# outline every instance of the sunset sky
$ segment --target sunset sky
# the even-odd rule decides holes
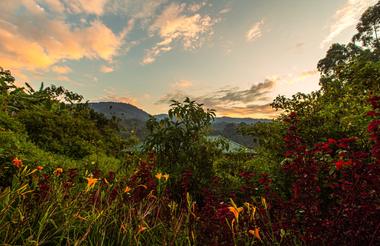
[[[347,43],[355,32],[355,26],[363,12],[370,6],[375,4],[377,0],[206,0],[202,1],[140,0],[0,0],[0,66],[11,70],[20,86],[26,80],[37,88],[43,80],[46,85],[56,84],[79,93],[91,101],[117,101],[131,103],[152,114],[165,113],[168,108],[168,101],[188,96],[216,110],[218,115],[271,118],[275,114],[268,104],[279,94],[289,96],[299,91],[308,92],[318,89],[319,76],[316,70],[317,61],[324,57],[326,51],[333,42]]]

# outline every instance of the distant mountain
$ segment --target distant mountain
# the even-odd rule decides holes
[[[148,113],[141,109],[133,105],[127,103],[113,102],[98,102],[96,103],[89,103],[90,108],[94,109],[95,111],[99,113],[103,113],[106,117],[110,118],[114,116],[123,120],[134,119],[140,120],[142,121],[146,121],[151,117]]]
[[[140,139],[143,139],[147,134],[147,130],[145,126],[146,121],[152,116],[140,108],[130,104],[115,102],[99,102],[97,103],[89,103],[90,108],[94,109],[96,112],[104,114],[107,118],[118,117],[121,121],[121,126],[126,129],[125,134],[133,130]],[[254,147],[256,143],[256,140],[249,136],[244,136],[239,133],[238,130],[240,124],[255,124],[259,122],[271,122],[271,120],[265,119],[244,118],[222,117],[216,117],[212,125],[212,130],[211,135],[215,136],[219,135],[225,137],[245,146],[250,147]],[[169,116],[166,114],[153,115],[158,120],[166,119]]]
[[[237,118],[222,116],[224,117],[216,117],[213,123],[213,124],[224,123],[231,123],[238,124],[242,123],[249,124],[254,124],[260,122],[269,122],[272,120],[264,119],[244,118]]]
[[[238,118],[222,116],[223,117],[216,117],[213,122],[212,124],[214,125],[217,124],[230,124],[228,123],[239,124],[243,123],[248,124],[254,124],[260,122],[270,122],[272,121],[268,119],[264,119],[246,118]],[[154,117],[158,120],[161,120],[166,118],[169,116],[166,114],[159,114],[152,117]]]
[[[95,103],[89,103],[90,108],[99,113],[103,114],[108,118],[116,117],[121,120],[119,125],[123,128],[122,133],[123,136],[129,136],[133,132],[138,138],[143,139],[147,136],[148,132],[146,128],[146,121],[150,118],[150,114],[139,108],[133,105],[125,103],[113,102],[99,102]]]

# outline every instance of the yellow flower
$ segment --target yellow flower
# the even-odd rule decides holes
[[[132,189],[128,186],[127,185],[124,191],[125,193],[129,193]]]
[[[90,177],[88,178],[86,178],[88,183],[87,184],[87,189],[90,189],[95,186],[95,185],[98,180],[98,179]]]
[[[63,168],[56,168],[55,172],[54,170],[54,175],[59,176],[63,173]]]
[[[162,172],[161,174],[160,172],[156,174],[155,177],[159,180],[161,180],[162,176]]]
[[[260,236],[260,230],[257,226],[256,228],[253,229],[255,230],[249,230],[248,232],[252,235],[256,237],[257,239],[262,240]]]
[[[232,212],[233,213],[236,219],[237,220],[239,216],[239,213],[243,211],[243,208],[242,207],[236,208],[231,206],[227,208],[231,211],[229,212]]]
[[[261,202],[265,209],[267,209],[267,205],[266,200],[264,197],[261,197]]]
[[[165,179],[166,182],[169,178],[169,174],[165,174],[161,176]]]

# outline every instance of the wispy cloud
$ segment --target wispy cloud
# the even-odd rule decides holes
[[[250,29],[247,31],[246,36],[246,41],[250,42],[255,40],[261,37],[262,35],[262,27],[264,24],[264,20],[260,20],[252,25]]]
[[[126,96],[119,96],[114,89],[105,89],[104,92],[105,95],[101,97],[94,101],[119,102],[131,104],[137,106],[139,105],[137,99],[132,97]]]
[[[230,12],[231,10],[231,8],[227,7],[222,9],[219,11],[219,14],[226,14]]]
[[[235,87],[233,88],[223,88],[218,90],[218,91],[199,96],[191,95],[180,90],[169,93],[163,96],[156,104],[166,104],[173,100],[182,100],[186,97],[189,97],[205,105],[206,107],[215,109],[219,115],[246,115],[250,116],[255,115],[261,117],[271,117],[274,115],[274,111],[267,102],[269,99],[268,94],[274,87],[275,81],[268,79],[261,83],[252,85],[249,89],[243,90]]]
[[[178,89],[185,89],[191,87],[193,85],[191,81],[185,80],[181,80],[177,82],[172,85],[173,88]]]
[[[307,79],[312,78],[316,80],[314,81],[318,81],[319,71],[315,69],[311,69],[311,70],[300,71],[295,73],[290,73],[285,75],[277,76],[275,81],[284,82],[289,85],[290,84],[292,85],[296,83],[302,83]]]
[[[142,62],[144,64],[148,64],[153,63],[160,54],[172,50],[176,42],[179,42],[185,50],[190,50],[198,48],[202,45],[204,38],[210,36],[212,33],[212,27],[217,21],[207,15],[202,15],[189,10],[186,4],[180,4],[172,3],[166,7],[163,11],[154,21],[149,29],[151,36],[158,35],[161,39],[155,46],[147,50]]]
[[[60,74],[66,74],[71,72],[72,71],[70,67],[66,66],[53,66],[52,69],[53,72]]]
[[[70,12],[78,14],[79,13],[86,13],[98,15],[102,15],[104,11],[107,0],[90,0],[92,1],[86,0],[64,0],[65,4]]]
[[[100,67],[100,71],[103,73],[110,73],[114,71],[114,68],[110,66],[108,66],[104,65]]]
[[[369,7],[377,2],[377,0],[347,0],[343,7],[337,10],[333,18],[333,20],[329,28],[329,32],[328,34],[321,43],[321,48],[323,48],[330,43],[340,34],[347,29],[355,25],[359,20],[363,12]]]

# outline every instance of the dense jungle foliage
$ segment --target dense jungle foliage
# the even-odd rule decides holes
[[[0,69],[0,241],[5,244],[132,245],[293,245],[377,245],[380,240],[380,46],[378,38],[380,23],[380,2],[364,12],[357,26],[357,33],[349,44],[333,44],[317,65],[321,75],[320,90],[307,94],[299,93],[290,98],[279,96],[272,103],[273,107],[282,113],[274,122],[242,126],[240,131],[246,135],[258,138],[260,143],[253,156],[246,153],[223,154],[226,143],[208,141],[206,137],[216,113],[189,99],[181,102],[173,101],[168,118],[159,122],[153,118],[146,123],[149,133],[142,153],[132,151],[135,139],[120,137],[117,119],[108,119],[90,109],[82,96],[55,86],[43,87],[35,91],[29,84],[18,88],[10,71]]]

